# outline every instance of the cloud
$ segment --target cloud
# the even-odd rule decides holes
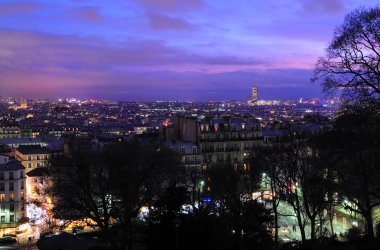
[[[215,98],[223,99],[244,97],[249,86],[256,82],[265,82],[266,86],[272,86],[272,91],[277,92],[277,97],[284,93],[276,90],[281,87],[283,91],[287,87],[296,89],[310,79],[309,70],[289,70],[269,69],[270,65],[266,62],[251,58],[226,55],[213,56],[209,55],[189,53],[179,48],[166,46],[162,41],[154,40],[129,40],[121,47],[110,47],[102,41],[97,42],[93,37],[85,37],[74,35],[55,35],[26,31],[17,31],[0,29],[0,50],[0,87],[3,95],[38,97],[48,97],[71,96],[92,98],[148,100],[159,99],[190,99],[205,100],[210,99],[210,92],[216,92]],[[263,86],[263,90],[268,88]]]
[[[326,15],[326,14],[330,15],[340,13],[345,11],[345,7],[344,3],[340,0],[317,0],[319,1],[311,0],[301,0],[302,8],[301,13],[303,16],[308,15]]]
[[[180,0],[182,1],[174,0],[136,0],[137,2],[147,9],[169,11],[177,11],[190,10],[197,9],[204,6],[204,4],[203,0]]]
[[[147,13],[147,17],[149,21],[149,25],[153,28],[159,30],[192,30],[196,29],[196,26],[191,24],[185,20],[180,18],[175,18],[159,14],[153,13],[149,12],[151,13]]]
[[[0,16],[8,16],[19,15],[23,15],[34,12],[34,11],[39,10],[45,7],[46,6],[45,4],[29,2],[19,2],[15,3],[1,3],[0,6]]]
[[[67,11],[70,15],[79,20],[81,20],[93,22],[97,23],[102,22],[104,18],[103,17],[98,7],[80,7],[76,8],[72,8]]]

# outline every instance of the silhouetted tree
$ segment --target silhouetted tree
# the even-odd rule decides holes
[[[178,157],[174,152],[153,142],[142,143],[137,141],[110,144],[101,151],[94,151],[89,147],[85,147],[89,150],[80,150],[79,154],[73,149],[69,155],[52,160],[50,171],[50,181],[51,185],[47,190],[54,200],[54,216],[72,219],[91,218],[97,227],[104,231],[108,231],[111,222],[117,222],[121,227],[123,241],[132,250],[132,240],[134,220],[137,216],[141,207],[153,204],[154,200],[172,180],[179,179]]]
[[[342,204],[345,208],[363,215],[366,222],[366,230],[369,237],[374,237],[372,212],[374,207],[380,205],[380,144],[379,140],[380,136],[380,123],[379,114],[373,114],[366,112],[358,114],[356,110],[354,113],[343,115],[337,119],[334,126],[334,130],[324,135],[320,138],[321,142],[320,146],[322,153],[327,155],[331,169],[335,171],[337,176],[335,184],[338,193],[347,198],[350,202]]]
[[[111,180],[109,174],[109,170],[107,165],[99,154],[92,153],[82,154],[75,153],[70,156],[64,156],[53,159],[49,168],[49,185],[45,191],[52,198],[54,218],[61,218],[69,220],[75,220],[79,219],[90,218],[94,224],[91,226],[97,226],[103,231],[108,231],[112,219],[116,214],[116,208],[115,197],[111,195]]]
[[[380,7],[374,7],[372,8],[360,8],[350,13],[346,16],[343,24],[336,28],[332,41],[326,50],[326,54],[318,60],[314,74],[313,81],[321,80],[323,85],[324,91],[330,92],[338,90],[342,90],[345,95],[353,96],[365,99],[375,97],[379,97],[380,93]]]

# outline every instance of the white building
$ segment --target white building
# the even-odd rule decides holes
[[[26,216],[25,205],[26,180],[25,173],[25,168],[20,162],[11,160],[7,160],[6,163],[0,163],[0,234],[6,228],[14,228],[18,226],[19,220]]]

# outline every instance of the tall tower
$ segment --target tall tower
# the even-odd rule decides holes
[[[258,86],[256,85],[257,86],[252,86],[252,93],[250,102],[250,106],[251,104],[252,106],[257,104],[258,98]]]

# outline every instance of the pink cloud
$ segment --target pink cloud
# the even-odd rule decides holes
[[[327,14],[334,14],[339,13],[345,10],[345,8],[344,3],[340,0],[317,0],[319,1],[311,0],[302,0],[301,2],[303,7],[301,13],[302,15],[306,15]]]
[[[204,4],[203,0],[180,0],[182,1],[174,0],[136,0],[145,7],[148,8],[164,10],[171,11],[179,10],[183,10],[196,9],[201,7],[205,5]]]
[[[78,8],[74,8],[67,11],[75,18],[82,20],[93,22],[101,22],[103,21],[103,17],[97,7],[82,7]]]
[[[45,4],[38,3],[24,2],[20,2],[16,3],[1,3],[0,6],[0,16],[9,16],[23,14],[29,13],[42,8],[45,7]]]
[[[159,30],[173,30],[171,29],[178,30],[194,30],[196,27],[185,20],[180,18],[175,18],[159,14],[148,12],[147,17],[149,21],[149,25],[153,28]]]

